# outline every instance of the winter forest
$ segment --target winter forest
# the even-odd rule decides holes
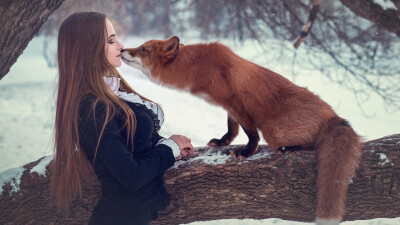
[[[348,121],[364,143],[360,167],[350,183],[342,225],[400,225],[400,0],[81,0],[0,0],[0,122],[0,224],[86,224],[99,197],[100,187],[96,182],[88,184],[69,212],[59,213],[49,196],[49,165],[53,157],[55,107],[58,77],[57,62],[57,36],[61,22],[74,12],[95,11],[106,14],[114,26],[117,35],[125,48],[134,48],[151,39],[166,39],[176,35],[184,45],[218,42],[227,46],[239,56],[280,74],[299,86],[307,88],[329,104],[338,115]],[[165,119],[160,135],[167,137],[177,133],[190,137],[197,153],[195,157],[177,163],[165,173],[165,185],[172,198],[170,207],[159,213],[159,218],[150,224],[233,225],[290,225],[314,224],[316,206],[316,153],[311,151],[297,151],[284,156],[273,153],[262,135],[256,155],[242,160],[232,159],[229,152],[247,145],[248,137],[241,127],[238,137],[227,147],[206,147],[209,140],[223,136],[227,129],[225,110],[188,93],[154,83],[140,71],[124,64],[117,69],[137,92],[158,103],[164,111]]]

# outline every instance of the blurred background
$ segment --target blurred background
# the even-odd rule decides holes
[[[55,11],[41,29],[39,34],[54,37],[62,20],[74,12],[92,10],[103,12],[113,21],[117,32],[120,36],[141,36],[166,38],[175,35],[184,39],[197,38],[207,41],[215,41],[223,39],[233,40],[240,44],[251,39],[263,50],[256,55],[271,63],[287,63],[292,67],[289,76],[295,77],[302,75],[298,70],[303,69],[312,71],[319,70],[324,77],[352,91],[361,105],[374,95],[378,96],[384,103],[388,110],[398,110],[400,106],[399,89],[400,91],[399,78],[400,74],[399,59],[400,52],[399,39],[400,35],[399,14],[400,1],[396,0],[317,1],[311,0],[152,0],[101,0],[79,1],[66,0],[59,9]],[[320,2],[320,6],[310,34],[301,47],[305,52],[299,52],[291,45],[299,36],[310,14],[310,10],[315,2]],[[267,40],[277,40],[272,46]],[[46,54],[48,59],[53,58]],[[392,19],[389,14],[394,14]]]

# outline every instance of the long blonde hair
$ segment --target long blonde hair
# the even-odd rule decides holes
[[[70,202],[81,192],[81,181],[93,175],[92,168],[79,142],[78,120],[79,104],[84,96],[90,94],[96,97],[92,107],[93,111],[100,100],[105,106],[105,120],[102,126],[99,138],[95,152],[97,153],[97,148],[106,125],[116,113],[116,107],[120,108],[128,135],[127,140],[133,141],[136,123],[134,113],[125,102],[119,99],[105,84],[103,76],[110,75],[120,76],[117,70],[108,63],[105,52],[105,46],[107,33],[106,28],[106,15],[96,12],[82,12],[73,14],[64,20],[59,29],[57,54],[58,62],[58,87],[56,107],[55,126],[54,158],[51,167],[51,193],[60,209],[69,209]],[[130,92],[134,92],[122,78],[122,85]]]

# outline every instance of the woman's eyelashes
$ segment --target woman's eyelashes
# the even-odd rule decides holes
[[[116,43],[111,39],[107,41],[109,42],[107,43],[111,44]]]

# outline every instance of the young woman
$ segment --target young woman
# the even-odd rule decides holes
[[[174,162],[193,153],[193,147],[189,138],[175,134],[166,140],[157,133],[163,121],[163,113],[158,105],[139,95],[124,81],[115,68],[121,66],[121,57],[120,52],[123,47],[118,40],[112,25],[105,15],[97,12],[84,12],[70,15],[61,25],[58,38],[58,61],[59,77],[55,124],[55,156],[52,166],[51,190],[60,208],[68,209],[70,203],[81,191],[82,181],[90,177],[93,168],[102,186],[102,195],[90,219],[89,224],[147,224],[157,217],[157,211],[165,208],[169,203],[170,198],[164,187],[162,178],[164,171],[173,166]]]

